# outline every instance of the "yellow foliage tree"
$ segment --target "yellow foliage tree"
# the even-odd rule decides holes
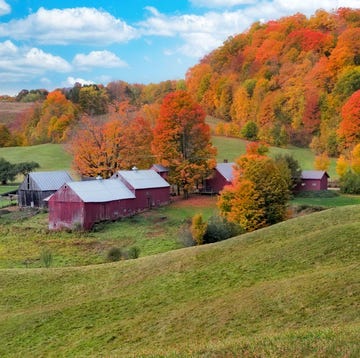
[[[207,229],[207,224],[203,219],[202,214],[199,213],[194,215],[192,219],[192,223],[190,229],[192,236],[195,242],[199,245],[203,244],[203,239]]]

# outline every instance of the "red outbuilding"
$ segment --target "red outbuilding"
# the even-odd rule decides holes
[[[95,223],[109,220],[113,220],[132,215],[137,212],[137,207],[134,193],[130,190],[121,181],[109,179],[105,180],[101,180],[84,181],[80,182],[70,182],[65,184],[55,193],[48,198],[49,216],[49,229],[54,230],[66,228],[73,229],[78,228],[86,230],[90,229]]]
[[[123,183],[135,194],[136,200],[136,207],[140,210],[147,209],[149,208],[168,204],[170,201],[170,186],[168,182],[160,176],[157,172],[152,169],[146,170],[140,170],[134,167],[132,170],[121,170],[115,173],[112,177],[112,179],[118,179]]]
[[[214,169],[212,175],[208,178],[204,180],[202,192],[210,194],[218,194],[226,185],[230,185],[233,180],[233,168],[235,163],[231,162],[225,162],[223,163],[218,163]]]
[[[308,171],[302,171],[300,183],[296,186],[295,191],[299,192],[302,191],[314,191],[327,190],[328,188],[328,182],[329,176],[327,172],[325,171],[314,170],[310,170]]]

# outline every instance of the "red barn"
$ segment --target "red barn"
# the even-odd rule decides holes
[[[108,179],[109,180],[98,180],[66,183],[55,193],[48,199],[49,215],[49,229],[54,230],[65,228],[73,229],[76,228],[89,229],[97,222],[110,220],[114,220],[134,214],[136,210],[135,196],[121,181]]]
[[[155,164],[149,169],[155,170],[160,176],[166,180],[167,180],[168,176],[169,170],[168,168],[163,166],[159,164]]]
[[[147,170],[140,170],[134,167],[133,170],[120,170],[112,176],[112,179],[119,179],[123,183],[135,194],[136,200],[136,207],[140,210],[146,209],[157,206],[168,204],[170,201],[170,184],[158,174],[158,173],[151,169]]]
[[[231,184],[233,179],[233,167],[235,163],[231,162],[225,162],[223,163],[217,163],[216,167],[214,168],[213,173],[210,177],[204,180],[202,192],[206,193],[217,194],[223,189],[225,185]]]
[[[325,171],[314,170],[310,170],[308,171],[302,171],[300,183],[296,186],[295,191],[299,192],[300,191],[314,191],[327,190],[328,188],[328,180],[329,176],[327,172]]]

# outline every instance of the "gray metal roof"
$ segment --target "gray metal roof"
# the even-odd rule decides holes
[[[84,181],[76,182],[72,182],[66,183],[81,199],[84,202],[106,202],[118,200],[129,199],[134,199],[135,196],[121,181],[113,179],[102,179],[98,180]]]
[[[168,182],[161,177],[157,172],[151,169],[147,170],[141,170],[135,169],[137,170],[120,170],[111,178],[120,177],[133,187],[135,189],[163,188],[170,186]]]
[[[301,178],[304,179],[321,179],[325,174],[328,178],[329,177],[328,173],[326,171],[312,170],[304,170],[303,172],[302,170]]]
[[[46,191],[58,190],[64,183],[69,182],[73,180],[69,174],[65,171],[50,171],[48,172],[32,172],[28,174],[32,181],[35,183],[39,190]]]
[[[168,168],[160,164],[153,164],[152,169],[153,167],[155,171],[159,173],[160,172],[168,172],[169,170]]]
[[[216,169],[227,181],[231,182],[233,179],[233,167],[235,163],[234,162],[231,162],[227,163],[217,163],[216,168]]]

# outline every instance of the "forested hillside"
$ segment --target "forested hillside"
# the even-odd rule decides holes
[[[310,145],[316,153],[326,153],[330,156],[345,152],[359,142],[360,134],[360,10],[340,8],[335,12],[329,13],[320,9],[310,18],[298,14],[265,23],[255,22],[248,31],[232,37],[189,70],[186,77],[186,84],[188,89],[204,107],[208,114],[224,119],[227,123],[218,125],[217,129],[218,133],[262,140],[274,145],[284,145],[288,143],[304,146]]]

